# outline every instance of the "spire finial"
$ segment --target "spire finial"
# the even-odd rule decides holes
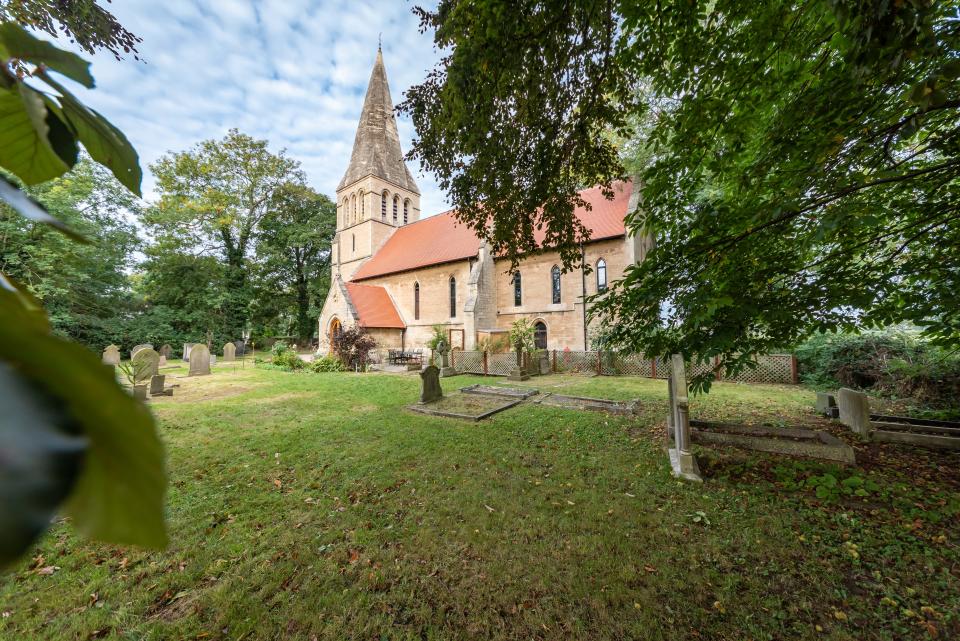
[[[382,33],[381,31],[378,35],[378,51],[382,51]]]

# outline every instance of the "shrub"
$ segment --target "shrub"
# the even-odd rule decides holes
[[[510,351],[510,346],[508,337],[503,334],[497,334],[492,336],[483,338],[478,341],[477,348],[480,351],[486,351],[490,353],[505,353]]]
[[[535,330],[534,326],[529,319],[521,318],[512,323],[509,336],[509,341],[511,348],[515,350],[519,342],[523,351],[530,353],[535,350]]]
[[[369,352],[376,346],[376,342],[364,327],[356,326],[343,330],[334,343],[334,350],[342,364],[349,370],[365,371],[369,360]]]
[[[285,352],[292,351],[288,344],[284,341],[276,341],[271,348],[271,355],[275,358],[284,354]]]
[[[344,367],[342,363],[338,358],[330,356],[324,356],[324,357],[316,359],[309,364],[309,369],[315,373],[330,372],[340,372],[344,371]]]
[[[273,364],[290,370],[302,370],[306,365],[304,361],[300,359],[296,352],[291,349],[288,349],[273,357]]]

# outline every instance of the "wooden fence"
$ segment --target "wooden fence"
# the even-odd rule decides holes
[[[661,359],[650,359],[638,354],[623,355],[615,352],[550,350],[525,356],[527,368],[534,374],[559,373],[575,373],[611,376],[626,375],[664,379],[670,377],[670,363]],[[798,383],[796,357],[790,354],[771,354],[759,356],[755,359],[756,368],[748,368],[733,376],[726,375],[719,366],[719,359],[703,362],[694,362],[689,365],[688,373],[690,377],[712,371],[718,380],[753,383],[794,384]],[[499,376],[506,376],[516,364],[516,353],[492,353],[484,351],[454,351],[450,353],[451,364],[458,372]]]

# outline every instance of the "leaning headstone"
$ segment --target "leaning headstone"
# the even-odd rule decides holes
[[[164,344],[159,351],[160,355],[166,358],[169,358],[172,350],[171,346],[168,344]]]
[[[831,417],[833,416],[833,410],[836,406],[836,401],[834,395],[826,392],[816,392],[816,402],[815,406],[817,415],[818,414]]]
[[[134,373],[135,383],[142,383],[157,375],[158,373],[160,355],[151,348],[144,348],[137,351],[131,360]]]
[[[210,371],[211,355],[205,344],[196,344],[192,346],[189,355],[189,376],[204,375],[209,375]]]
[[[236,347],[233,343],[229,342],[223,345],[223,359],[225,362],[234,361],[236,353]]]
[[[115,345],[112,344],[105,348],[102,355],[102,362],[105,364],[116,366],[120,364],[120,353],[119,348]]]
[[[689,420],[689,410],[685,372],[685,363],[681,354],[673,354],[671,364],[671,375],[668,381],[668,391],[670,403],[670,412],[668,416],[668,427],[667,432],[669,455],[673,475],[678,478],[694,481],[703,481],[696,459],[690,449],[691,438]],[[671,432],[673,437],[671,443]]]
[[[439,380],[440,371],[435,365],[429,365],[420,372],[422,382],[420,398],[420,404],[430,403],[441,399],[443,395]]]
[[[194,345],[194,343],[183,343],[183,353],[182,360],[189,361],[192,348]]]
[[[839,417],[840,421],[863,439],[870,439],[871,428],[869,400],[866,394],[847,388],[841,388],[837,394],[837,403],[839,410]]]
[[[151,349],[153,348],[152,344],[146,343],[148,344],[142,344],[134,346],[131,350],[131,360],[141,349]]]

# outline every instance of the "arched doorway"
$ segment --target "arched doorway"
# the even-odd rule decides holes
[[[342,325],[338,318],[334,317],[330,322],[328,338],[330,343],[330,350],[333,351],[338,340],[342,332]]]
[[[534,326],[534,330],[535,348],[539,350],[543,350],[547,349],[547,327],[543,321],[537,321]]]

